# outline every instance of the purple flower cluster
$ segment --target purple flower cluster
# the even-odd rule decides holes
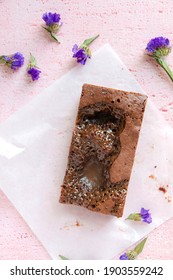
[[[58,31],[62,24],[61,19],[60,14],[48,12],[49,13],[44,13],[42,17],[42,18],[45,22],[46,23],[46,27],[43,26],[44,29],[50,34],[53,39],[59,43],[59,42],[56,36],[55,35]]]
[[[41,71],[36,68],[32,67],[33,68],[28,68],[30,69],[26,72],[30,75],[31,75],[32,80],[34,81],[39,79],[40,77],[40,75]]]
[[[158,37],[151,39],[147,45],[146,50],[151,53],[155,52],[156,51],[161,48],[168,48],[170,47],[170,43],[168,38],[165,38],[161,36],[162,37]]]
[[[14,70],[16,70],[21,67],[24,63],[24,58],[23,54],[22,54],[18,52],[17,52],[12,55],[5,55],[1,57],[1,60],[4,61],[4,64]]]
[[[16,70],[21,67],[24,63],[24,58],[23,54],[17,52],[12,55],[6,55],[0,56],[0,64],[3,64],[9,67],[14,70]],[[29,63],[27,72],[30,76],[31,75],[33,81],[37,80],[41,77],[40,76],[41,71],[37,69],[36,62],[35,58],[31,55],[30,59],[30,63]]]
[[[47,12],[42,15],[42,19],[44,20],[45,24],[46,25],[42,27],[50,34],[51,37],[59,43],[58,39],[55,35],[58,31],[62,24],[60,14],[48,12]],[[85,65],[86,62],[88,58],[91,58],[91,52],[89,48],[89,46],[95,39],[99,37],[99,35],[97,35],[93,37],[85,40],[82,45],[78,46],[77,44],[74,45],[72,49],[73,54],[73,58],[76,58],[78,63]],[[17,52],[11,55],[4,55],[0,56],[0,64],[6,65],[7,66],[14,70],[15,70],[21,67],[24,63],[24,58],[23,54]],[[41,70],[39,70],[36,63],[36,59],[30,53],[30,61],[27,68],[27,74],[30,75],[33,81],[37,80],[40,78]]]
[[[85,64],[87,60],[87,58],[91,58],[89,54],[87,54],[84,48],[80,48],[76,45],[78,44],[75,44],[72,49],[73,54],[73,58],[77,58],[77,62],[83,64],[81,65],[85,65]]]
[[[42,17],[42,18],[45,22],[47,26],[50,26],[54,24],[58,24],[59,23],[61,19],[60,14],[48,12],[49,13],[44,13]]]
[[[149,224],[152,222],[152,218],[150,213],[148,212],[150,211],[143,208],[141,208],[140,213],[142,221]]]

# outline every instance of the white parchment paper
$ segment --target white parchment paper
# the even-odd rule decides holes
[[[7,121],[0,125],[0,187],[14,205],[53,259],[58,259],[58,255],[62,254],[71,259],[110,259],[146,235],[152,230],[173,216],[173,204],[171,200],[173,192],[173,148],[173,130],[162,118],[153,105],[148,101],[145,113],[131,178],[123,217],[119,220],[115,217],[102,215],[77,206],[59,204],[60,187],[65,173],[69,148],[80,96],[82,84],[87,83],[143,93],[140,87],[109,45],[105,45],[93,55],[92,59],[84,66],[78,65],[38,96],[33,99],[30,103],[12,116]],[[140,211],[141,206],[151,210],[153,221],[150,225],[141,222],[125,221],[126,217],[131,213]],[[160,187],[164,187],[166,192],[159,190]]]

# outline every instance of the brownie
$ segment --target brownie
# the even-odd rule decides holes
[[[60,203],[72,204],[82,206],[90,210],[119,217],[123,216],[123,211],[133,164],[140,130],[146,103],[147,96],[137,93],[129,92],[92,85],[84,84],[82,90],[78,113],[72,139],[68,160],[67,168],[61,190]]]

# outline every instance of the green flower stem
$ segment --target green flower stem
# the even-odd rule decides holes
[[[56,41],[58,41],[56,42],[60,44],[59,40],[57,39],[55,35],[51,32],[50,33],[51,37]]]
[[[173,80],[173,73],[165,61],[161,58],[155,58],[156,62],[163,68],[170,78],[172,82]]]
[[[50,29],[43,26],[42,26],[49,34],[50,32],[50,36],[56,41],[58,41],[56,42],[60,44],[59,40],[57,38]]]

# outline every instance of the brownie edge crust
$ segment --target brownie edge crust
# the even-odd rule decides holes
[[[61,189],[60,199],[60,203],[72,204],[84,207],[90,210],[119,217],[123,216],[123,211],[124,207],[136,149],[141,126],[147,98],[147,96],[141,94],[102,87],[88,84],[83,84],[82,91],[75,127],[73,133],[69,154],[66,172]]]

